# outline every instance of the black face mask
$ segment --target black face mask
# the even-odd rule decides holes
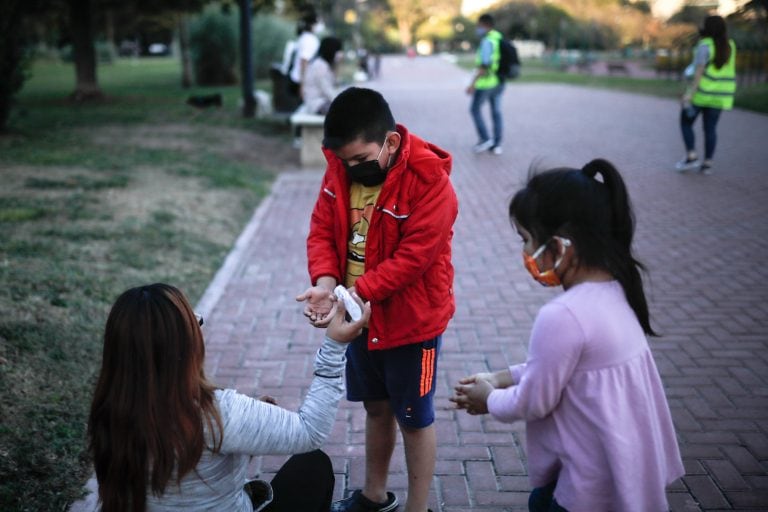
[[[350,180],[357,182],[367,187],[379,185],[385,181],[387,170],[381,168],[378,160],[386,144],[386,138],[384,144],[376,158],[372,160],[367,161],[351,166],[345,163],[344,164]]]

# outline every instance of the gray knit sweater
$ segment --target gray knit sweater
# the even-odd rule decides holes
[[[215,397],[223,424],[223,437],[221,449],[217,454],[205,449],[195,470],[187,474],[178,486],[173,477],[161,498],[147,492],[147,511],[218,511],[253,512],[253,507],[243,487],[247,480],[246,472],[250,457],[255,455],[304,453],[320,447],[332,429],[339,402],[344,392],[343,370],[345,363],[345,345],[326,338],[317,353],[314,365],[315,376],[305,399],[298,412],[292,412],[238,393],[232,389],[216,390]],[[209,447],[211,443],[210,433],[206,432]]]

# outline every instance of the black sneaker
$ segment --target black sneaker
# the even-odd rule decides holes
[[[387,500],[383,503],[377,503],[370,500],[364,496],[361,490],[355,490],[352,495],[345,499],[333,503],[331,507],[331,512],[391,512],[396,510],[399,504],[396,496],[392,492],[387,492]]]

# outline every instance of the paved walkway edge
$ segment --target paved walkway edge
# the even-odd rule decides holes
[[[205,317],[210,315],[220,299],[232,277],[241,265],[241,260],[251,241],[257,232],[273,200],[271,190],[269,194],[260,202],[249,222],[239,236],[234,245],[196,306],[196,312]],[[272,191],[284,178],[279,175],[272,187]]]

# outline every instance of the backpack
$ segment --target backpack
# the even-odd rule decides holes
[[[497,72],[499,79],[503,81],[507,79],[514,79],[518,77],[520,73],[520,63],[516,49],[506,38],[500,38],[499,43],[500,57]]]

